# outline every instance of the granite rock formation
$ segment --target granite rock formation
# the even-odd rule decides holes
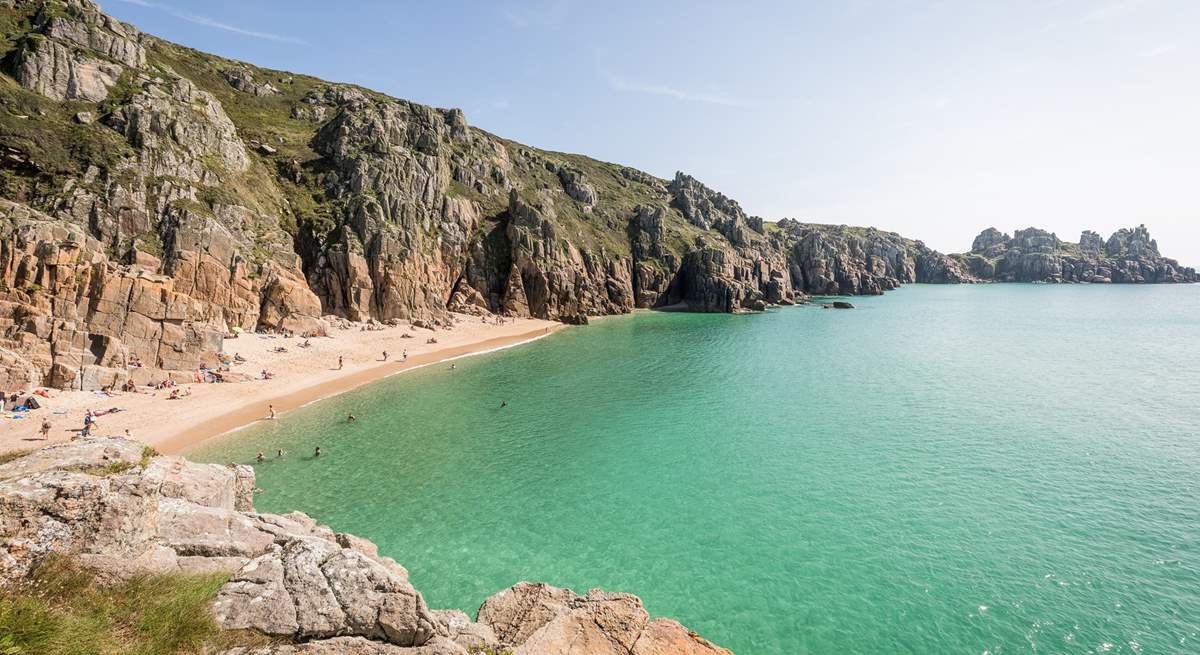
[[[0,388],[40,385],[96,390],[129,377],[186,379],[221,348],[222,336],[239,327],[321,333],[327,314],[355,320],[430,319],[452,312],[511,314],[582,323],[592,316],[663,307],[712,312],[751,311],[805,301],[808,294],[878,294],[904,283],[1042,277],[1161,281],[1189,280],[1185,270],[1151,253],[1153,246],[1136,231],[1102,244],[1088,236],[1086,251],[1104,254],[1069,262],[1053,252],[1032,252],[1001,262],[987,256],[951,258],[891,232],[748,217],[736,201],[681,172],[669,181],[620,165],[524,146],[470,126],[461,110],[427,107],[363,89],[223,59],[153,38],[102,13],[91,0],[0,0],[0,245]],[[135,357],[146,366],[133,374],[123,365]]]
[[[994,228],[985,229],[974,241],[970,253],[951,256],[968,270],[971,276],[983,281],[1010,282],[1161,283],[1186,283],[1200,281],[1195,269],[1181,266],[1177,261],[1162,256],[1144,224],[1135,228],[1118,230],[1105,240],[1095,231],[1083,231],[1078,243],[1065,242],[1052,233],[1034,228],[1017,230],[1010,236]]]
[[[808,293],[824,295],[877,295],[906,283],[956,283],[970,281],[971,277],[958,262],[927,247],[921,242],[904,238],[897,234],[870,228],[805,224],[785,218],[777,224],[786,233],[793,281],[796,287]]]
[[[83,439],[48,447],[0,466],[0,587],[23,579],[51,554],[67,555],[112,581],[141,573],[220,572],[231,574],[212,603],[213,616],[221,629],[254,632],[280,641],[279,645],[229,651],[227,655],[288,654],[458,655],[485,650],[545,655],[558,653],[660,655],[671,653],[719,654],[727,652],[668,619],[651,619],[636,596],[593,590],[584,595],[542,584],[520,583],[485,600],[475,621],[458,610],[430,610],[401,565],[379,554],[373,543],[348,534],[337,534],[300,512],[280,516],[253,511],[254,473],[251,467],[193,463],[181,458],[159,456],[136,442],[123,439]]]

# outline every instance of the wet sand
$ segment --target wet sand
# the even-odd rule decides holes
[[[310,348],[299,348],[304,339],[246,334],[225,342],[224,351],[230,355],[239,354],[248,361],[233,367],[234,372],[257,377],[263,369],[270,371],[274,378],[215,384],[179,384],[180,393],[190,390],[192,395],[173,400],[168,398],[171,390],[145,391],[102,396],[90,391],[50,391],[51,398],[22,420],[0,419],[0,452],[27,449],[69,440],[82,425],[84,412],[119,407],[126,411],[99,417],[93,434],[120,437],[128,429],[131,436],[169,455],[182,452],[205,440],[266,419],[272,404],[277,415],[393,375],[443,361],[517,345],[546,336],[563,327],[560,323],[531,319],[511,319],[503,325],[484,324],[476,317],[459,317],[460,322],[452,328],[433,330],[414,328],[406,324],[375,331],[361,331],[361,325],[331,330],[330,337],[312,339]],[[42,421],[48,417],[52,425],[49,440],[40,440],[38,433]],[[339,354],[345,359],[343,369],[336,368]],[[430,337],[437,337],[438,344],[425,343]],[[271,352],[282,345],[287,353]],[[382,359],[384,349],[390,354],[387,362]],[[407,348],[408,361],[400,361]]]

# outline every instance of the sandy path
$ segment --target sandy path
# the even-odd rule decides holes
[[[45,444],[69,440],[82,425],[84,411],[120,407],[127,411],[100,417],[93,434],[120,436],[128,430],[132,436],[167,454],[178,453],[202,441],[265,418],[271,404],[280,416],[292,409],[401,372],[451,358],[511,346],[544,336],[564,326],[553,322],[534,319],[511,319],[503,325],[484,325],[478,318],[462,316],[454,328],[432,331],[403,325],[375,331],[362,331],[357,323],[347,330],[333,329],[330,337],[312,339],[310,348],[300,348],[301,339],[246,334],[225,342],[225,353],[242,355],[247,363],[232,366],[233,371],[257,377],[264,368],[274,374],[273,379],[220,384],[180,384],[180,392],[191,389],[191,396],[169,401],[169,391],[144,391],[102,397],[91,391],[50,391],[51,398],[22,420],[0,419],[0,452],[37,447]],[[48,417],[52,425],[49,441],[40,441],[38,433],[42,421]],[[280,345],[288,349],[286,353],[271,352]],[[343,356],[343,369],[337,370],[337,358]],[[384,349],[389,352],[389,362],[381,360]],[[405,350],[409,351],[407,363],[400,361]],[[425,343],[433,335],[439,343]],[[414,338],[401,337],[410,332]]]

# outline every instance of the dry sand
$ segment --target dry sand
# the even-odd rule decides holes
[[[312,339],[310,348],[299,348],[304,339],[246,334],[225,342],[225,353],[239,354],[248,361],[232,366],[233,371],[256,377],[264,368],[275,375],[272,379],[216,384],[179,384],[180,393],[190,389],[192,395],[176,400],[167,399],[171,391],[139,389],[139,393],[121,393],[103,397],[94,392],[50,390],[51,398],[43,401],[43,408],[27,413],[25,419],[0,418],[0,453],[39,447],[48,443],[67,441],[81,428],[85,411],[120,407],[126,411],[99,417],[93,435],[121,436],[129,429],[131,436],[167,454],[178,453],[205,440],[266,418],[270,404],[279,416],[301,406],[389,376],[443,360],[516,345],[550,334],[563,326],[558,323],[534,319],[508,319],[503,325],[483,324],[478,317],[460,316],[453,328],[432,330],[413,328],[406,324],[375,331],[361,331],[358,323],[347,329],[332,328],[330,337]],[[49,440],[42,441],[38,432],[45,417],[52,423]],[[271,352],[280,345],[288,349],[286,353]],[[384,349],[390,354],[387,363],[381,359]],[[338,371],[337,358],[343,356],[343,368]],[[408,350],[408,361],[401,361],[403,351]],[[429,337],[436,337],[439,343],[427,344]],[[401,337],[410,332],[414,338]]]

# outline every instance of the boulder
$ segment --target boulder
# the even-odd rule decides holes
[[[315,537],[297,537],[274,547],[239,570],[221,590],[214,604],[214,610],[219,624],[226,629],[248,629],[272,636],[317,639],[350,634],[405,646],[421,646],[438,634],[445,636],[446,630],[427,610],[420,595],[402,578],[386,567],[356,551],[342,548],[336,543]]]
[[[570,590],[537,583],[522,582],[485,600],[479,611],[478,622],[491,628],[502,648],[512,649],[513,655],[602,654],[625,655],[666,655],[670,653],[725,653],[729,652],[693,635],[677,623],[666,620],[651,621],[638,598],[630,594],[610,593],[594,590],[581,597]]]

